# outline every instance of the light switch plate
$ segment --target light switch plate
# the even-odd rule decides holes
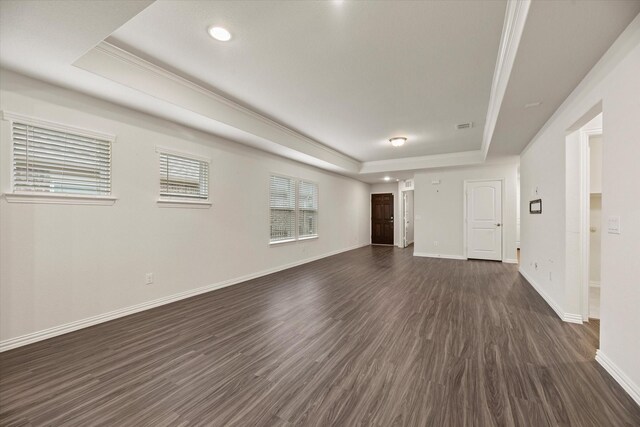
[[[620,234],[621,232],[620,217],[618,216],[610,216],[608,217],[607,226],[607,230],[609,234]]]

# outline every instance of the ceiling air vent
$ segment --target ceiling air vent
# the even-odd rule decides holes
[[[467,122],[469,123],[464,123],[456,125],[456,129],[460,130],[472,128],[473,126],[473,122]]]

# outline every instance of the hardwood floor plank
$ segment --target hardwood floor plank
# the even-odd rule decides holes
[[[410,250],[379,246],[362,248],[37,343],[0,354],[0,426],[84,426],[88,425],[133,426],[337,426],[640,426],[640,409],[594,360],[599,324],[596,320],[582,326],[563,323],[517,271],[516,265],[477,261],[463,261],[413,257]]]

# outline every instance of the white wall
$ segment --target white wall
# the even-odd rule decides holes
[[[118,139],[113,146],[113,193],[119,200],[112,206],[18,204],[0,200],[0,340],[3,341],[191,290],[247,276],[369,243],[369,185],[278,157],[19,75],[3,70],[1,77],[0,109],[46,120],[116,135]],[[311,179],[319,184],[319,239],[269,247],[268,184],[270,172]],[[155,150],[156,144],[212,158],[210,194],[213,204],[209,209],[168,208],[158,207],[158,159]],[[10,131],[8,122],[2,120],[0,185],[3,192],[10,190]],[[144,284],[146,272],[153,272],[155,284]]]
[[[382,193],[392,193],[394,198],[394,246],[401,246],[401,239],[400,228],[401,222],[399,213],[400,211],[400,199],[398,187],[398,183],[394,182],[387,183],[382,183],[372,184],[370,192],[371,194]],[[369,242],[370,240],[371,228],[370,225],[369,232]],[[370,211],[370,205],[369,207],[369,213]]]
[[[577,129],[600,104],[603,114],[602,216],[606,220],[610,216],[621,216],[622,234],[609,234],[605,231],[602,236],[600,348],[597,359],[631,394],[640,404],[640,309],[640,287],[637,282],[640,275],[640,203],[638,184],[640,180],[640,142],[640,15],[633,22],[536,136],[521,155],[522,210],[521,271],[528,276],[543,295],[562,312],[578,315],[581,306],[580,287],[576,285],[573,271],[578,255],[571,252],[566,259],[565,250],[574,244],[568,241],[570,219],[578,216],[575,211],[566,212],[565,189],[573,171],[567,170],[565,137],[569,129]],[[527,215],[525,207],[532,189],[540,187],[543,204],[543,215]],[[533,266],[536,261],[540,264],[538,271]],[[550,281],[548,272],[553,273]]]
[[[414,255],[461,258],[465,256],[464,243],[464,181],[482,179],[505,179],[503,191],[503,260],[508,260],[513,262],[517,259],[516,252],[516,209],[517,197],[516,192],[518,163],[514,161],[509,163],[444,169],[415,173],[414,214],[415,220]],[[440,180],[440,184],[432,185],[433,180]]]

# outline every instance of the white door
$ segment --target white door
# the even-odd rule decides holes
[[[501,201],[502,189],[502,181],[467,182],[467,258],[490,260],[502,260],[502,205]]]

